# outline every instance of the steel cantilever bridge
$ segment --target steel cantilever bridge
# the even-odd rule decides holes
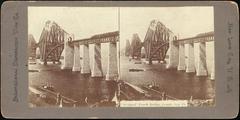
[[[73,43],[84,44],[105,43],[110,42],[116,42],[118,41],[119,31],[110,32],[106,33],[93,35],[92,37],[83,39],[75,40],[73,40],[72,36],[60,27],[57,23],[49,21],[47,21],[44,28],[43,28],[38,45],[38,46],[40,49],[40,60],[43,62],[45,62],[45,64],[50,61],[54,62],[59,61],[64,48],[64,41],[67,40],[73,48]]]
[[[119,31],[107,32],[108,33],[98,34],[92,35],[91,37],[77,40],[78,39],[75,39],[73,34],[69,34],[64,30],[56,23],[52,21],[47,21],[42,31],[39,42],[36,47],[39,47],[40,53],[40,61],[44,63],[45,64],[47,64],[47,62],[59,62],[62,54],[64,58],[62,66],[62,69],[72,69],[72,71],[80,71],[81,68],[81,73],[91,73],[93,78],[94,77],[99,77],[103,76],[102,68],[101,55],[101,43],[108,43],[109,47],[108,60],[108,69],[106,77],[106,79],[111,79],[114,77],[118,76],[117,53],[117,43],[119,40]],[[92,71],[90,68],[89,48],[89,44],[94,44],[94,53],[93,62],[94,62]],[[81,66],[80,59],[80,45],[84,46],[83,47],[83,55],[82,64]]]
[[[101,43],[109,43],[109,73],[114,70],[113,74],[117,74],[117,69],[112,69],[114,65],[118,69],[117,62],[117,54],[116,43],[119,42],[119,31],[115,31],[101,34],[96,34],[91,37],[83,39],[78,40],[74,39],[74,35],[68,33],[59,26],[55,22],[47,21],[42,31],[38,45],[40,49],[40,60],[46,64],[49,61],[55,62],[60,60],[61,55],[64,48],[64,63],[62,67],[63,69],[68,68],[72,69],[74,71],[80,71],[80,64],[78,59],[80,58],[79,46],[83,44],[83,62],[81,68],[82,68],[81,73],[92,73],[92,76],[102,76],[101,53]],[[197,72],[197,75],[201,76],[207,75],[206,60],[206,42],[214,41],[214,32],[201,33],[192,38],[178,39],[176,35],[168,28],[162,23],[158,20],[152,20],[150,23],[143,42],[141,43],[139,38],[137,34],[133,34],[131,47],[132,52],[131,53],[133,57],[139,53],[143,47],[146,54],[145,58],[151,65],[153,60],[162,61],[166,60],[167,51],[169,54],[167,68],[176,68],[179,70],[186,70],[186,72]],[[94,59],[93,70],[90,70],[89,63],[89,44],[94,44]],[[194,43],[199,43],[199,45],[195,47],[199,48],[199,54],[195,59],[194,56]],[[188,60],[185,66],[185,44],[188,44],[187,48],[190,52],[188,54]],[[195,68],[194,59],[198,60],[197,62],[197,66]]]
[[[117,42],[119,42],[119,31],[115,31],[101,34],[95,34],[88,38],[80,39],[75,39],[73,34],[69,34],[64,30],[56,23],[51,21],[47,21],[42,31],[39,42],[36,46],[40,49],[40,59],[45,65],[48,62],[59,62],[62,54],[64,57],[63,63],[61,67],[63,69],[72,69],[72,71],[81,71],[82,74],[91,74],[91,77],[101,77],[106,76],[105,79],[108,80],[116,80],[119,72],[117,62]],[[143,47],[146,54],[146,60],[151,65],[154,60],[160,61],[164,61],[168,51],[169,55],[168,62],[166,66],[168,68],[176,68],[179,70],[186,70],[188,73],[196,71],[197,76],[204,76],[208,75],[207,71],[206,62],[206,42],[214,41],[214,32],[210,32],[204,33],[199,34],[194,37],[182,39],[178,39],[176,35],[162,23],[157,20],[151,21],[147,31],[143,43],[140,39],[137,34],[133,34],[132,41],[133,45],[129,45],[132,47],[137,47],[135,48],[131,48],[133,57],[140,54],[139,53]],[[101,54],[101,43],[108,43],[109,47],[108,54],[108,65],[106,75],[103,75],[102,69]],[[94,53],[92,69],[90,68],[89,44],[94,44],[94,48],[93,55]],[[189,52],[187,55],[189,61],[185,62],[185,45],[188,44],[187,48]],[[80,59],[80,45],[82,45],[83,49],[82,61]],[[194,47],[197,47],[199,51],[195,57],[194,55]],[[214,66],[212,66],[211,78],[214,79]],[[194,59],[197,59],[197,67],[194,63]],[[194,43],[199,43],[199,45],[195,46]]]
[[[147,62],[151,65],[152,61],[165,62],[167,54],[167,52],[169,53],[168,58],[168,62],[166,66],[168,68],[176,68],[179,70],[186,70],[188,73],[197,71],[196,72],[197,76],[206,76],[208,71],[206,65],[206,42],[209,42],[214,41],[214,33],[213,31],[204,33],[197,34],[195,37],[180,39],[179,40],[175,34],[161,22],[158,20],[152,20],[150,23],[143,42],[139,44],[140,39],[136,33],[133,34],[131,45],[129,45],[129,40],[126,46],[125,56],[132,56],[133,59],[136,55],[138,59],[139,58],[141,54],[138,54],[139,52],[140,51],[145,53],[145,58]],[[187,55],[188,59],[185,66],[185,44],[189,52]],[[199,51],[196,56],[198,57],[194,58],[194,47],[197,47],[198,51]],[[213,64],[212,69],[211,78],[214,79],[214,66]],[[195,65],[195,58],[197,61],[197,65]],[[199,43],[197,44],[193,45],[195,44],[193,43]]]

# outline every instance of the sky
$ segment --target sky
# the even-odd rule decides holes
[[[176,35],[181,39],[182,38],[192,37],[198,34],[199,33],[205,32],[214,31],[214,20],[213,7],[201,7],[198,6],[194,7],[127,7],[121,8],[120,13],[120,36],[121,48],[125,47],[126,42],[125,44],[126,39],[129,39],[131,43],[132,34],[137,33],[142,41],[143,41],[145,36],[151,20],[156,19],[160,21]]]
[[[46,21],[50,20],[54,21],[70,34],[74,34],[75,39],[88,38],[95,34],[108,32],[120,30],[120,47],[124,48],[126,43],[125,42],[128,38],[131,42],[131,38],[134,33],[137,33],[142,41],[145,36],[151,20],[156,19],[163,23],[167,27],[176,35],[182,38],[193,37],[199,33],[213,31],[214,29],[214,15],[213,7],[199,6],[193,7],[120,7],[119,12],[117,7],[28,7],[28,33],[33,35],[36,41],[38,41],[43,28]]]
[[[41,33],[46,21],[48,20],[55,21],[62,28],[67,32],[70,34],[74,34],[75,39],[87,38],[90,37],[95,34],[109,32],[118,30],[118,8],[108,7],[29,7],[28,10],[28,33],[33,35],[36,41],[38,41]]]
[[[115,31],[119,31],[118,21],[119,17],[118,16],[118,8],[116,7],[28,7],[28,34],[32,34],[37,42],[38,41],[39,41],[40,36],[45,24],[45,22],[49,20],[54,21],[63,29],[69,34],[73,34],[75,39],[89,38],[93,35],[103,33]],[[106,73],[107,64],[108,56],[108,44],[104,43],[105,44],[101,44],[102,61],[103,68],[103,72]],[[94,47],[91,43],[89,53],[90,51],[90,66],[92,69],[93,65],[93,53]],[[82,51],[83,46],[80,46],[80,56],[82,56]]]

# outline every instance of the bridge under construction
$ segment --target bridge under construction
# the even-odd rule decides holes
[[[151,87],[145,86],[138,87],[126,82],[128,78],[123,75],[132,76],[126,72],[131,68],[121,67],[123,64],[119,58],[121,54],[118,54],[117,45],[120,42],[119,37],[119,31],[115,31],[92,35],[83,39],[75,39],[74,34],[69,34],[56,23],[52,21],[47,21],[43,29],[38,43],[34,42],[33,36],[29,35],[29,43],[31,43],[29,47],[29,57],[33,58],[39,56],[39,60],[43,65],[47,65],[50,61],[54,64],[57,62],[56,66],[60,67],[61,71],[67,70],[73,72],[74,75],[79,74],[81,78],[89,75],[91,77],[85,79],[92,80],[115,81],[113,83],[115,87],[112,92],[111,99],[123,99],[127,100],[144,99],[156,99],[160,100],[173,99],[178,99],[173,97],[158,89],[151,88],[156,85],[151,83]],[[143,42],[140,39],[137,33],[134,33],[131,39],[131,45],[128,40],[125,51],[125,56],[129,56],[133,59],[137,58],[140,61],[143,57],[144,52],[144,60],[150,67],[155,65],[154,61],[158,61],[158,63],[164,64],[166,70],[185,71],[189,73],[197,74],[195,75],[201,77],[209,76],[208,71],[211,71],[210,78],[214,80],[214,64],[211,70],[208,70],[206,60],[206,42],[210,42],[214,41],[214,32],[201,33],[192,38],[180,39],[168,28],[161,22],[157,20],[152,20],[150,23]],[[74,100],[60,95],[56,93],[52,93],[58,104],[65,102],[72,102],[72,106],[76,106],[78,104],[76,99]],[[101,44],[105,42],[108,46],[107,61],[102,61]],[[92,67],[90,67],[90,60],[89,45],[94,45],[93,52],[93,56],[91,59],[92,63]],[[185,63],[185,45],[187,45],[188,53],[187,55],[188,59]],[[106,62],[107,66],[106,74],[103,73],[103,62]],[[194,54],[194,46],[200,51],[195,56]],[[80,58],[80,46],[82,46],[82,56]],[[31,87],[31,91],[40,91],[35,88]],[[109,89],[106,85],[102,85],[106,87],[98,87],[104,89]],[[148,91],[155,91],[155,93],[149,96],[150,92]],[[120,70],[123,70],[122,75],[120,75]],[[79,79],[77,76],[72,79]],[[197,47],[194,43],[198,43]],[[61,56],[63,56],[63,60],[61,60]],[[147,90],[149,94],[145,94]],[[67,73],[71,76],[72,73]],[[147,79],[142,76],[146,81]]]

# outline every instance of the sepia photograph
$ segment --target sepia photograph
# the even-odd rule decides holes
[[[214,28],[213,7],[202,7],[197,7],[96,7],[28,7],[28,66],[29,92],[28,100],[30,107],[47,107],[51,106],[64,107],[171,107],[214,106],[215,102],[214,54]]]
[[[109,118],[116,119],[120,118],[127,119],[136,118],[159,119],[179,119],[183,118],[198,119],[209,119],[236,118],[239,112],[239,16],[238,6],[235,2],[195,1],[179,1],[143,1],[139,2],[133,1],[14,1],[5,1],[1,7],[1,109],[1,113],[4,118],[17,118],[24,119],[28,118],[53,119],[65,118],[74,119],[94,119]]]
[[[200,106],[214,106],[215,102],[215,89],[214,66],[214,18],[213,7],[199,6],[191,7],[190,5],[185,7],[126,7],[120,8],[120,47],[121,51],[120,62],[121,80],[124,81],[124,86],[120,87],[122,94],[120,106],[125,107],[177,107]]]
[[[109,8],[101,7],[28,7],[28,31],[29,73],[29,105],[33,107],[47,107],[51,106],[64,107],[81,107],[116,106],[116,104],[113,100],[116,95],[116,81],[118,78],[118,67],[119,69],[118,58],[119,35],[118,26],[118,8],[107,7]]]

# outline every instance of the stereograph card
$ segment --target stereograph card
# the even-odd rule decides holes
[[[144,1],[138,2],[129,1],[95,2],[88,1],[82,2],[78,1],[61,1],[56,2],[50,1],[23,1],[7,1],[2,4],[1,9],[1,114],[6,118],[233,118],[237,117],[239,110],[239,25],[238,5],[233,2],[219,2],[209,1],[199,2],[161,1],[148,2]]]

